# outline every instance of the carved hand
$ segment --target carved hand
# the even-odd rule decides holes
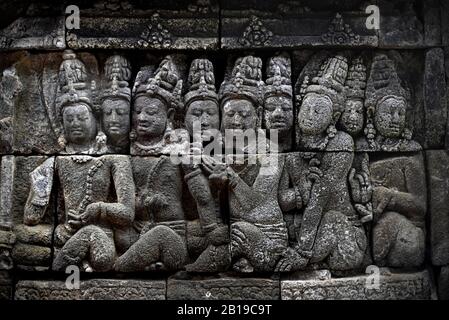
[[[148,196],[146,197],[145,202],[145,206],[151,210],[152,211],[159,211],[164,208],[168,206],[168,203],[166,197],[160,194],[153,194],[155,195]]]
[[[356,174],[355,168],[351,168],[349,175],[349,183],[351,188],[351,192],[352,198],[356,203],[365,204],[369,202],[372,198],[373,188],[369,177],[367,173],[363,172]]]
[[[320,181],[321,177],[323,176],[323,174],[320,168],[319,169],[320,161],[317,159],[314,158],[310,160],[309,167],[308,172],[309,170],[308,177],[308,178],[312,183]]]
[[[202,166],[205,171],[209,174],[209,180],[213,183],[217,185],[221,185],[227,181],[228,177],[225,164],[221,163],[217,161],[212,157],[208,156],[203,156]]]
[[[190,173],[194,171],[198,168],[198,164],[201,163],[202,158],[201,160],[202,149],[200,144],[196,143],[192,143],[190,144],[189,155],[189,163],[185,164],[182,165],[185,173],[186,174]]]
[[[389,205],[393,195],[393,191],[383,186],[377,186],[379,187],[374,187],[373,192],[373,211],[376,216],[382,214],[387,207]]]
[[[372,204],[370,203],[365,204],[367,205],[359,204],[355,204],[355,207],[360,216],[360,222],[363,224],[369,222],[373,220],[373,211]]]
[[[82,222],[86,225],[94,223],[94,222],[100,218],[101,208],[101,206],[102,202],[96,202],[98,203],[93,203],[88,205],[86,208],[85,212],[82,214],[80,218]]]

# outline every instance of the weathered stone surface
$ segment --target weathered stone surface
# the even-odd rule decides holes
[[[307,12],[306,8],[290,3],[277,7],[274,12],[266,12],[254,10],[223,10],[221,46],[226,49],[261,48],[269,46],[273,48],[288,48],[318,46],[355,47],[377,47],[378,43],[376,32],[365,27],[365,23],[367,16],[364,12],[350,13],[336,13],[326,12],[326,18],[321,14],[314,15]]]
[[[24,18],[20,17],[5,28],[0,30],[0,50],[42,49],[51,50],[60,50],[65,48],[65,19],[62,15],[58,17],[28,17]]]
[[[11,300],[12,298],[13,289],[13,285],[10,273],[6,271],[1,271],[0,269],[0,300]]]
[[[425,147],[427,149],[434,149],[443,148],[445,144],[445,137],[446,127],[448,122],[447,117],[447,99],[444,63],[444,53],[442,49],[437,48],[435,49],[430,49],[426,52],[425,73],[423,82],[424,86],[424,109],[426,134],[425,135],[426,140]]]
[[[423,47],[425,43],[425,27],[422,22],[418,17],[418,14],[415,10],[414,3],[409,1],[395,1],[379,0],[378,3],[381,18],[379,34],[379,48],[410,48]]]
[[[169,278],[167,282],[167,300],[189,300],[193,299],[200,300],[208,299],[229,300],[278,300],[280,296],[279,287],[279,281],[275,280],[260,278],[233,278],[224,276],[220,278],[200,278],[192,280],[178,280],[174,278]]]
[[[442,266],[449,264],[449,235],[447,231],[449,228],[449,210],[448,206],[449,196],[449,181],[448,177],[449,163],[449,155],[448,151],[442,150],[426,151],[427,165],[427,170],[430,194],[429,203],[430,224],[431,254],[433,265]]]
[[[439,299],[445,300],[449,300],[449,266],[447,265],[446,265],[441,268],[440,273],[438,279],[438,295]]]
[[[369,287],[372,280],[367,275],[342,278],[334,278],[326,280],[281,280],[281,299],[284,300],[404,300],[408,299],[415,300],[428,300],[431,296],[431,281],[428,271],[414,273],[380,274],[379,279],[379,289]]]
[[[67,43],[70,48],[79,49],[167,49],[217,49],[219,41],[219,32],[218,8],[215,1],[208,1],[204,2],[191,2],[188,6],[184,3],[179,3],[174,7],[166,9],[167,3],[159,3],[153,2],[151,7],[144,3],[128,3],[126,8],[98,5],[93,8],[82,8],[80,13],[83,17],[80,24],[80,29],[72,29],[67,31]]]
[[[105,279],[93,279],[91,280],[81,280],[79,289],[68,289],[64,281],[46,281],[22,280],[18,282],[16,286],[14,299],[19,300],[164,300],[166,291],[166,282],[157,280],[127,280]]]
[[[424,37],[426,46],[440,46],[442,41],[441,28],[441,10],[440,5],[441,1],[435,0],[431,0],[423,2],[424,20]]]
[[[161,282],[169,281],[169,298],[280,298],[278,272],[293,287],[309,286],[310,297],[400,298],[427,297],[430,275],[417,271],[432,263],[439,282],[440,297],[445,297],[449,256],[446,172],[449,153],[444,150],[449,140],[445,70],[449,70],[447,43],[448,7],[440,1],[379,0],[372,3],[380,7],[380,31],[367,27],[366,1],[304,0],[300,1],[228,0],[83,1],[78,3],[81,13],[81,28],[64,30],[64,5],[51,0],[39,5],[20,0],[15,13],[9,4],[0,3],[0,205],[0,270],[41,279],[43,270],[62,272],[70,265],[77,265],[82,272],[104,272],[126,278],[133,272],[159,272]],[[121,297],[145,297],[152,292],[148,280],[86,280],[84,289],[68,292],[60,281],[47,280],[29,283],[22,279],[22,296],[44,297],[109,298],[123,286]],[[396,268],[396,274],[380,274],[387,285],[374,293],[358,286],[368,277],[358,275],[369,265]],[[0,285],[4,295],[10,295],[10,282]],[[52,51],[65,46],[60,32],[67,33],[67,50]]]

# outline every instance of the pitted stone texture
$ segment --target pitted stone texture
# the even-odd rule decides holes
[[[104,279],[92,279],[90,280],[81,281],[79,289],[68,289],[64,281],[33,281],[27,280],[19,281],[16,286],[15,297],[16,300],[164,300],[166,291],[166,282],[158,280],[126,280]]]
[[[84,48],[117,49],[218,49],[219,37],[219,11],[216,0],[211,1],[203,1],[178,3],[170,3],[170,1],[153,1],[149,3],[118,3],[116,7],[106,4],[106,6],[97,3],[91,8],[82,8],[80,13],[82,17],[81,28],[67,31],[67,43],[70,48],[79,49]]]
[[[227,277],[217,278],[188,280],[168,279],[167,286],[167,300],[187,300],[196,299],[201,300],[205,299],[228,300],[277,300],[280,298],[279,281],[265,278],[233,278]]]
[[[429,204],[430,216],[430,227],[431,251],[432,264],[439,266],[443,266],[449,264],[449,210],[448,206],[449,196],[449,181],[448,177],[449,167],[449,152],[444,150],[435,150],[426,152],[428,178],[430,194]]]
[[[242,8],[226,2],[223,9],[223,17],[221,21],[222,33],[221,43],[223,48],[262,48],[266,47],[281,48],[319,46],[354,47],[378,47],[378,38],[376,32],[365,27],[367,16],[364,12],[349,13],[334,11],[312,11],[308,8],[291,2],[273,2],[270,8],[257,5],[257,9],[251,8]]]
[[[12,299],[13,286],[11,276],[9,272],[5,271],[0,271],[0,300],[8,300]]]
[[[428,271],[421,271],[423,272],[394,274],[380,274],[379,283],[379,289],[369,289],[369,285],[372,284],[373,275],[368,276],[366,275],[344,278],[337,278],[325,280],[286,280],[281,281],[281,299],[284,300],[404,300],[408,299],[415,300],[425,300],[430,299],[431,293],[431,281]]]
[[[58,16],[56,17],[20,17],[2,30],[0,30],[0,50],[42,49],[49,50],[60,50],[65,48],[65,20],[63,16]]]

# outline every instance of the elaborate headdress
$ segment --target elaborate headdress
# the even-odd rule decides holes
[[[133,98],[134,100],[141,96],[146,96],[160,99],[165,102],[168,108],[173,108],[178,111],[182,109],[183,105],[181,100],[182,82],[183,82],[180,78],[180,72],[174,60],[173,56],[168,55],[161,63],[153,76],[150,74],[150,70],[146,68],[142,69],[137,76],[133,90]]]
[[[118,55],[113,55],[106,60],[104,71],[105,80],[107,82],[101,96],[101,102],[109,98],[117,98],[122,99],[128,102],[132,101],[131,100],[131,90],[129,87],[129,81],[131,78],[131,66],[128,60],[122,56]]]
[[[376,130],[373,121],[374,114],[378,104],[390,98],[401,100],[407,105],[410,98],[408,93],[402,86],[393,61],[384,54],[379,54],[374,57],[371,67],[370,75],[367,84],[365,105],[367,109],[367,125],[365,132],[368,142],[371,148],[376,148],[376,144],[375,140],[376,134]],[[412,132],[407,128],[404,129],[403,136],[406,140],[411,140]]]
[[[218,96],[216,92],[215,83],[214,70],[211,61],[204,59],[196,59],[192,61],[189,73],[188,80],[189,87],[187,92],[184,97],[185,105],[186,110],[192,102],[196,100],[205,100],[205,99],[213,101],[218,105]]]
[[[301,101],[309,93],[323,94],[330,98],[333,104],[334,113],[340,113],[344,106],[345,98],[344,85],[348,71],[348,65],[346,57],[338,55],[337,56],[330,58],[322,65],[317,77],[314,77],[311,84],[308,84],[308,79],[306,78],[304,83],[303,83],[300,95]]]
[[[55,102],[56,112],[60,124],[63,123],[62,115],[65,108],[72,105],[79,104],[85,105],[94,115],[98,119],[98,115],[99,111],[94,102],[96,94],[96,86],[95,81],[91,81],[90,86],[88,85],[89,77],[83,62],[77,58],[75,53],[71,50],[65,50],[63,54],[63,61],[60,66],[59,72],[58,89]],[[95,148],[88,152],[101,153],[105,145],[105,134],[99,129],[97,133]],[[62,134],[62,128],[57,128],[58,142],[61,147],[66,147],[66,142],[65,138]]]
[[[93,92],[95,89],[95,83],[93,80],[90,87],[88,85],[88,75],[84,63],[77,58],[75,53],[71,50],[65,50],[63,54],[63,61],[60,66],[59,73],[59,86],[56,99],[56,108],[58,116],[62,117],[62,113],[65,107],[73,104],[82,103],[89,107],[91,111],[95,112],[93,101]]]
[[[364,101],[365,96],[366,80],[366,66],[364,65],[362,57],[358,57],[352,60],[346,81],[345,86],[346,94],[346,98],[354,100],[360,100]]]
[[[285,54],[281,55],[270,58],[268,63],[267,70],[267,75],[266,84],[264,92],[264,100],[272,96],[284,96],[292,100],[293,94],[291,82],[291,62],[289,57]]]
[[[245,56],[236,60],[235,64],[230,77],[222,83],[220,88],[219,97],[221,101],[221,106],[225,105],[225,102],[231,99],[239,99],[244,98],[249,100],[255,104],[256,109],[263,105],[263,86],[264,84],[262,80],[262,61],[260,58],[252,56]]]
[[[371,70],[367,85],[366,94],[366,106],[370,115],[373,115],[377,105],[388,98],[392,97],[403,100],[407,102],[409,97],[407,92],[401,85],[397,72],[396,73],[394,62],[388,58],[385,54],[381,54],[374,57],[371,68]]]

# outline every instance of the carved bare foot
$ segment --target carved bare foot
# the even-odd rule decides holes
[[[275,268],[275,272],[288,272],[303,269],[307,265],[308,261],[308,259],[300,255],[295,249],[291,248],[287,248],[283,254],[282,253],[282,257],[278,262]]]
[[[194,263],[189,264],[185,266],[186,272],[216,272],[224,270],[227,268],[230,262],[230,253],[228,245],[214,246],[216,245],[209,245],[201,254]]]

